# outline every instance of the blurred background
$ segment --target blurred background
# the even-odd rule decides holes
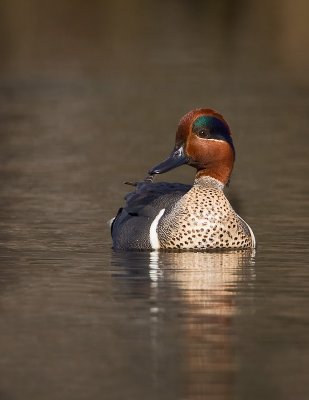
[[[12,78],[17,77],[25,79],[43,78],[90,79],[106,78],[110,75],[124,77],[139,76],[149,68],[148,78],[157,78],[160,72],[165,69],[167,75],[165,81],[172,85],[170,73],[171,68],[183,69],[190,67],[204,67],[205,76],[209,70],[216,68],[225,80],[228,72],[233,76],[239,75],[240,68],[248,76],[251,69],[259,71],[261,77],[265,69],[284,73],[301,85],[308,83],[308,54],[308,28],[306,23],[308,14],[308,6],[305,0],[261,1],[193,1],[142,2],[137,0],[126,1],[93,1],[86,5],[78,0],[57,2],[31,0],[26,3],[19,0],[3,1],[1,3],[1,71],[3,77]],[[174,82],[179,75],[174,70]]]
[[[183,0],[43,1],[2,0],[0,4],[0,263],[0,353],[0,399],[118,399],[122,398],[165,399],[303,399],[309,396],[307,379],[309,368],[308,328],[308,209],[309,3],[304,0]],[[113,250],[107,221],[114,216],[128,189],[122,182],[144,178],[148,169],[166,157],[172,149],[176,127],[181,116],[195,107],[212,107],[224,115],[232,129],[237,158],[228,194],[236,209],[255,231],[259,246],[256,254],[154,253],[115,254]],[[192,183],[194,170],[184,166],[159,179]]]

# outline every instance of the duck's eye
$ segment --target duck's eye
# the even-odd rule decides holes
[[[209,130],[205,129],[202,129],[197,132],[197,136],[199,136],[201,138],[206,138],[204,139],[210,138],[210,134]]]

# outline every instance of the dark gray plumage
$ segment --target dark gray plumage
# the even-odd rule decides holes
[[[130,193],[125,196],[126,204],[123,208],[120,208],[111,226],[111,232],[113,240],[113,245],[114,249],[121,249],[125,250],[130,249],[151,249],[149,234],[150,225],[162,208],[165,208],[167,213],[183,195],[187,193],[193,186],[176,183],[169,183],[165,182],[155,183],[146,180],[136,184],[136,190]]]

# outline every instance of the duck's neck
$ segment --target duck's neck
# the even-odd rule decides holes
[[[196,176],[194,183],[194,185],[198,185],[204,187],[210,187],[222,190],[224,189],[224,184],[220,181],[208,175],[204,175],[200,176]]]
[[[197,171],[196,178],[207,176],[211,177],[222,183],[223,185],[227,185],[229,181],[231,175],[232,169],[231,165],[227,165],[221,164],[219,166],[215,164],[214,165],[210,164],[206,167],[208,168],[200,169]]]

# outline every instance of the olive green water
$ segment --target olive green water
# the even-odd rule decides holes
[[[53,2],[6,0],[0,4],[0,163],[1,194],[0,223],[0,398],[5,400],[104,399],[281,399],[309,399],[309,386],[308,151],[308,108],[309,104],[307,3],[300,1],[157,1]],[[107,222],[116,212],[128,187],[121,182],[143,178],[147,170],[170,153],[179,118],[190,109],[201,106],[212,107],[223,113],[233,130],[237,159],[228,195],[239,213],[253,228],[259,245],[256,254],[245,252],[213,253],[113,253]],[[192,182],[194,171],[187,166],[161,177],[171,181]]]

